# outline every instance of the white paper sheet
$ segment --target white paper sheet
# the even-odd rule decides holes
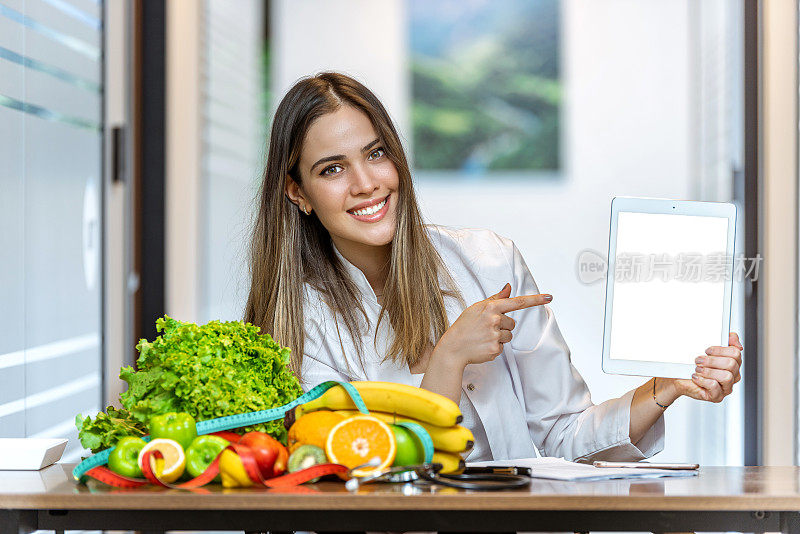
[[[566,461],[565,458],[541,457],[496,461],[468,462],[467,467],[504,467],[511,466],[527,468],[531,468],[531,478],[537,478],[567,481],[583,481],[604,480],[626,478],[649,478],[697,476],[698,470],[676,470],[645,468],[600,468],[587,464]]]

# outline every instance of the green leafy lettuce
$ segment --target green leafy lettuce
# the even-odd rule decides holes
[[[127,436],[140,436],[147,433],[145,425],[133,418],[127,410],[108,406],[105,413],[99,412],[94,420],[90,417],[76,416],[75,424],[78,429],[81,442],[84,447],[96,452],[113,445],[120,439]]]
[[[282,347],[267,334],[261,336],[259,327],[238,321],[225,322],[213,321],[203,326],[182,322],[166,316],[156,321],[157,331],[162,333],[152,342],[142,339],[138,344],[137,370],[127,367],[121,369],[120,376],[129,386],[120,397],[122,411],[110,407],[94,419],[77,417],[76,421],[82,445],[94,452],[113,446],[122,436],[146,434],[146,425],[152,416],[170,412],[187,412],[200,421],[236,414],[268,409],[287,404],[302,394],[298,380],[288,367],[290,349]],[[265,432],[286,443],[286,432],[281,419],[240,429],[242,432],[257,430]]]

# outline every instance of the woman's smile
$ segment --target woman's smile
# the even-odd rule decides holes
[[[355,219],[364,222],[373,223],[381,220],[388,211],[390,202],[390,194],[383,199],[376,203],[364,208],[346,211]]]

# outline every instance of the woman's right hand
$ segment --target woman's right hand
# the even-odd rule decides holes
[[[504,314],[509,312],[535,306],[546,304],[552,301],[552,295],[546,294],[527,295],[508,298],[511,292],[511,285],[507,283],[500,292],[474,304],[465,309],[458,318],[442,336],[434,349],[433,358],[446,358],[452,363],[454,359],[464,365],[481,363],[493,360],[503,351],[503,344],[511,341],[515,321]]]

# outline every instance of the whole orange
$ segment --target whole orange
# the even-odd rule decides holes
[[[321,410],[305,414],[298,419],[290,428],[288,432],[288,448],[290,453],[294,452],[298,447],[304,444],[308,444],[315,445],[325,450],[328,435],[331,429],[337,424],[346,418],[345,416],[328,410]]]

